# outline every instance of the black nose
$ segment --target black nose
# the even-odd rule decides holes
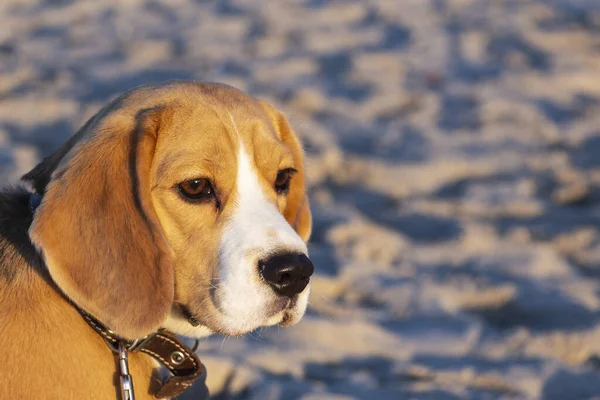
[[[259,262],[259,270],[262,276],[277,293],[284,296],[292,297],[302,292],[309,283],[309,279],[314,271],[314,267],[311,261],[306,255],[297,253],[279,253]]]

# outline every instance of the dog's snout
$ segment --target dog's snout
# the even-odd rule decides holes
[[[267,282],[277,293],[288,297],[292,297],[302,292],[308,284],[310,277],[314,271],[314,267],[311,261],[306,255],[298,253],[280,253],[263,260],[259,261],[259,270],[262,276]]]

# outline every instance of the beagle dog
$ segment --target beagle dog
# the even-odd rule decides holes
[[[62,147],[21,178],[31,187],[8,188],[0,194],[0,399],[114,399],[119,397],[116,354],[82,316],[82,311],[125,340],[139,339],[161,329],[196,338],[211,334],[242,335],[265,325],[294,326],[305,313],[313,270],[306,246],[311,230],[311,215],[305,189],[302,145],[284,116],[270,105],[226,85],[191,82],[172,82],[160,85],[141,87],[120,96],[94,116]],[[137,399],[152,399],[157,378],[155,362],[146,353],[129,353],[129,372],[135,379]],[[39,207],[31,207],[31,188],[40,198]]]

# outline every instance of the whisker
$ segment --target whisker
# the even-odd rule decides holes
[[[204,305],[207,301],[211,300],[211,297],[210,296],[206,298],[197,306],[200,306]]]
[[[218,283],[220,283],[220,278],[214,278],[206,279],[200,278],[200,283],[207,284],[210,288],[214,289],[218,289]]]
[[[254,332],[249,332],[250,337],[251,337],[259,343],[265,343],[258,338],[254,337],[252,333]],[[261,337],[262,337],[258,331],[254,331]]]
[[[335,305],[335,302],[332,300],[328,298],[323,296],[324,295],[314,294],[326,302],[332,305]]]
[[[314,305],[311,302],[307,301],[307,304],[312,307],[316,311],[319,316],[323,316],[327,318],[329,320],[333,322],[334,320],[331,315],[328,314],[315,309]],[[331,303],[332,305],[335,303]]]

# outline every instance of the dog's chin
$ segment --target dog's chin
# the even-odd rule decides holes
[[[163,327],[177,334],[194,338],[202,338],[217,333],[229,336],[241,336],[263,327],[277,325],[287,327],[297,324],[302,318],[306,309],[308,293],[293,300],[287,299],[279,299],[259,312],[254,312],[252,318],[248,318],[248,314],[238,317],[234,315],[222,314],[216,318],[204,319],[201,314],[197,315],[184,306],[178,305],[173,307],[169,316],[163,325]]]
[[[223,321],[223,324],[217,329],[215,331],[221,334],[229,336],[242,336],[263,327],[273,326],[277,325],[285,327],[289,327],[298,323],[302,318],[305,311],[304,309],[300,310],[295,307],[291,307],[278,312],[268,317],[256,319],[256,323],[250,325],[236,326],[234,322]]]
[[[221,319],[219,333],[231,336],[241,336],[262,327],[277,325],[287,327],[295,325],[302,319],[307,307],[310,287],[307,287],[305,291],[292,299],[279,297],[271,300],[262,310],[256,310],[252,313],[248,313],[239,316],[224,314]]]

